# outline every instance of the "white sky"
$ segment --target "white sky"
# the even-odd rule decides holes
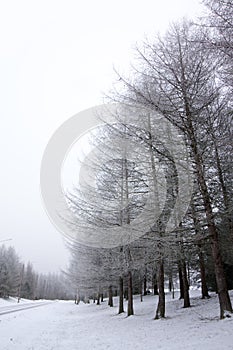
[[[128,63],[133,60],[135,43],[141,41],[145,36],[165,29],[170,21],[187,15],[192,16],[199,10],[199,0],[146,0],[142,1],[124,0],[113,1],[109,0],[88,1],[70,0],[66,1],[52,0],[11,0],[1,2],[0,19],[0,94],[1,102],[0,107],[2,124],[0,133],[1,165],[1,190],[0,207],[1,211],[0,230],[0,240],[13,238],[8,244],[13,245],[24,261],[30,260],[39,272],[57,271],[65,266],[68,254],[64,247],[61,236],[51,224],[43,208],[41,200],[39,184],[40,164],[44,149],[53,132],[68,118],[82,110],[102,103],[102,92],[109,89],[113,80],[113,65],[123,71],[127,71]]]

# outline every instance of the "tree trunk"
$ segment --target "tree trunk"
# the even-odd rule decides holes
[[[174,283],[172,283],[172,299],[176,298],[175,297]]]
[[[190,112],[187,107],[187,113],[189,124],[189,133],[190,139],[195,161],[198,182],[199,184],[203,199],[209,234],[211,239],[211,247],[215,270],[215,274],[217,286],[220,308],[220,318],[223,319],[224,317],[225,311],[232,312],[232,307],[227,287],[226,279],[223,266],[217,229],[214,220],[210,197],[204,175],[203,164],[203,160],[198,152],[197,143],[195,136],[191,119]]]
[[[141,280],[141,278],[139,282],[140,286],[140,301],[143,302],[143,284]]]
[[[187,273],[186,264],[184,259],[183,258],[181,263],[182,269],[182,274],[183,282],[184,298],[184,308],[190,307],[189,289],[189,287]]]
[[[200,242],[198,245],[198,253],[200,270],[201,278],[201,279],[202,299],[209,298],[208,290],[206,280],[205,265],[204,258],[202,250],[202,246]],[[201,232],[200,231],[198,226],[198,222],[196,214],[195,207],[193,201],[191,203],[192,215],[194,226],[196,236],[200,235]]]
[[[153,278],[153,285],[154,295],[158,295],[159,294],[158,291],[157,278],[156,273],[154,273]]]
[[[134,314],[133,307],[133,293],[132,278],[132,274],[130,270],[128,273],[128,302],[127,315],[130,316]]]
[[[109,298],[108,305],[111,307],[113,307],[113,297],[112,286],[109,286]]]
[[[232,210],[231,211],[228,195],[227,190],[224,179],[221,163],[218,150],[217,143],[213,132],[212,131],[212,135],[214,142],[215,153],[218,176],[222,191],[224,204],[226,213],[227,221],[227,225],[232,239],[233,241],[233,223],[231,214]]]
[[[100,293],[98,293],[97,296],[97,305],[100,305]]]
[[[165,301],[164,282],[164,266],[162,258],[161,261],[159,263],[159,271],[158,275],[159,279],[158,278],[159,290],[159,298],[156,312],[155,319],[164,318],[165,316]]]
[[[104,297],[102,292],[100,295],[101,299],[101,303],[102,302],[104,301]]]
[[[183,277],[181,265],[180,260],[178,263],[178,271],[179,277],[180,293],[180,298],[178,299],[184,299],[184,290]]]
[[[124,312],[124,303],[123,288],[123,279],[121,276],[119,279],[119,310],[118,312],[119,314]]]
[[[128,300],[128,288],[129,287],[125,288],[124,292],[124,296],[125,300]]]
[[[172,292],[173,281],[172,276],[172,271],[170,271],[169,274],[169,292]]]
[[[145,274],[143,281],[143,295],[146,296],[147,294],[147,279]]]
[[[201,250],[201,245],[198,245],[199,249],[199,254],[198,252],[199,260],[200,269],[201,279],[201,285],[202,295],[202,299],[209,298],[210,298],[208,291],[208,289],[206,281],[205,264],[203,254]]]

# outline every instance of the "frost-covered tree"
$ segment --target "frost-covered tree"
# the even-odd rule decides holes
[[[0,297],[4,297],[15,296],[17,293],[19,285],[20,279],[20,266],[19,259],[16,253],[14,248],[12,247],[6,248],[4,245],[0,247]]]
[[[205,40],[207,34],[203,29],[199,29],[187,22],[173,25],[163,38],[159,37],[153,42],[146,42],[138,51],[138,66],[134,72],[134,79],[130,80],[120,76],[120,86],[118,92],[113,95],[113,99],[132,105],[140,105],[159,112],[185,135],[193,160],[195,174],[201,191],[208,227],[209,235],[211,239],[211,246],[219,297],[221,319],[226,311],[232,312],[232,308],[227,288],[220,248],[218,227],[215,221],[208,179],[205,173],[205,159],[202,152],[202,144],[203,138],[208,139],[203,126],[206,122],[206,114],[211,108],[221,92],[216,82],[216,76],[218,61],[213,51],[204,49],[202,44]]]

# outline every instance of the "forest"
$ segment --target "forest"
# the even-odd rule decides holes
[[[167,317],[165,293],[179,291],[184,309],[191,306],[189,293],[192,286],[200,289],[200,298],[205,299],[212,297],[210,292],[217,292],[221,319],[232,316],[232,306],[228,291],[233,289],[233,188],[232,161],[233,147],[232,138],[233,48],[233,0],[202,0],[206,13],[195,21],[184,19],[171,25],[166,32],[146,39],[135,47],[131,68],[126,74],[115,69],[115,79],[110,90],[103,96],[107,112],[99,116],[102,125],[89,134],[89,152],[81,162],[79,183],[64,194],[75,221],[65,223],[75,232],[73,236],[65,236],[65,242],[70,254],[70,263],[66,270],[58,274],[42,274],[35,272],[32,263],[23,264],[13,247],[0,246],[0,298],[16,297],[30,299],[75,299],[75,303],[92,301],[98,305],[107,297],[109,306],[113,307],[114,297],[119,297],[118,313],[127,312],[127,316],[134,315],[134,295],[139,294],[142,302],[145,295],[153,293],[158,296],[158,304],[153,306],[155,320]],[[80,243],[80,235],[86,238],[87,244]],[[127,299],[127,311],[124,303]]]
[[[189,286],[200,286],[200,296],[204,299],[210,297],[209,292],[214,290],[218,295],[221,319],[231,315],[232,307],[228,290],[233,288],[233,275],[232,170],[232,99],[233,77],[232,73],[233,45],[233,3],[229,0],[203,0],[207,13],[195,22],[186,19],[172,24],[165,34],[155,36],[136,46],[131,70],[126,75],[116,71],[116,78],[111,90],[104,96],[105,102],[117,106],[110,110],[113,122],[104,121],[104,125],[90,135],[91,154],[82,163],[84,178],[81,183],[66,193],[70,209],[75,215],[75,221],[68,222],[77,236],[82,233],[91,241],[88,245],[80,244],[78,239],[67,237],[67,244],[71,256],[70,265],[65,274],[76,292],[77,301],[93,299],[98,305],[107,295],[109,306],[113,306],[113,296],[119,296],[119,313],[124,312],[124,298],[128,299],[127,316],[134,315],[133,294],[145,295],[152,292],[158,295],[158,303],[154,309],[155,320],[166,317],[165,292],[179,289],[184,308],[190,308]]]
[[[32,300],[41,299],[47,299],[51,300],[58,299],[68,299],[73,298],[72,290],[67,287],[65,277],[62,273],[49,273],[45,274],[36,272],[31,262],[23,263],[13,247],[7,247],[4,245],[0,245],[0,298],[17,297],[19,303],[21,298]]]

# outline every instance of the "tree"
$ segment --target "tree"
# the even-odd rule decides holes
[[[6,248],[4,245],[0,247],[0,297],[4,297],[15,296],[17,293],[19,284],[20,276],[20,266],[19,259],[13,247]]]
[[[206,41],[207,47],[215,52],[219,59],[219,71],[220,75],[223,80],[224,84],[230,88],[230,92],[232,92],[233,84],[232,72],[233,52],[233,5],[231,0],[203,0],[204,6],[205,4],[209,11],[205,20],[203,25],[209,28],[208,34],[206,37]]]
[[[210,239],[218,291],[220,307],[220,318],[224,317],[226,311],[233,312],[227,288],[219,242],[219,234],[215,220],[208,183],[204,169],[204,160],[201,150],[201,140],[204,132],[200,132],[205,119],[206,110],[214,103],[219,95],[219,89],[215,82],[216,76],[216,57],[213,52],[204,50],[201,42],[205,40],[206,34],[204,30],[195,28],[188,22],[184,22],[180,25],[176,24],[172,26],[163,39],[159,38],[153,43],[146,42],[142,49],[137,49],[140,62],[139,69],[135,69],[135,77],[133,81],[128,80],[120,76],[120,82],[124,87],[124,91],[120,91],[114,95],[113,99],[129,104],[141,105],[154,111],[158,111],[175,126],[181,130],[185,136],[193,159],[194,172],[199,185],[203,200]]]

